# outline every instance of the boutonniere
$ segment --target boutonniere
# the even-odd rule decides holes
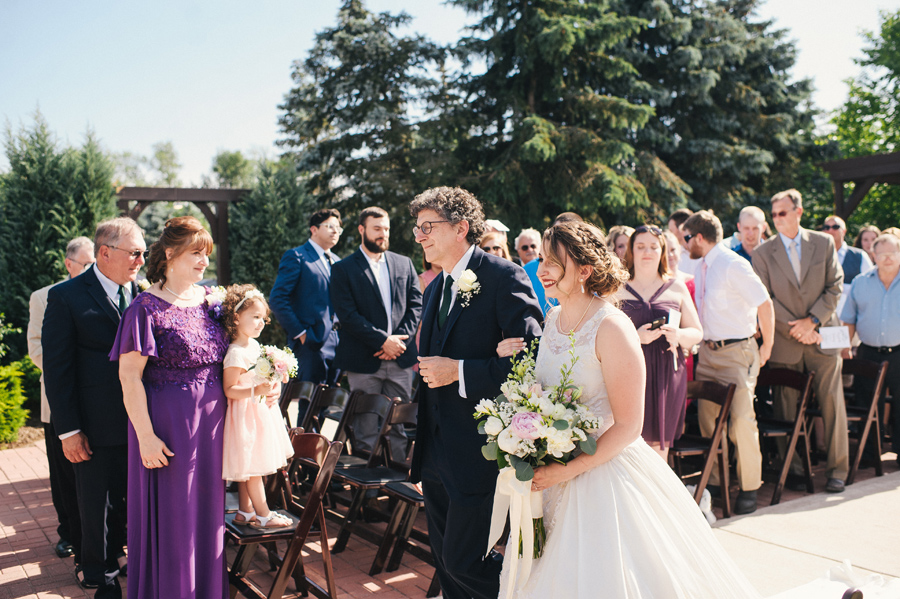
[[[206,295],[206,300],[209,310],[211,316],[217,319],[221,319],[222,304],[226,295],[226,289],[221,286],[215,286],[210,288],[210,292]]]
[[[151,286],[148,280],[144,279],[136,281],[136,285],[139,291],[142,292],[147,290]]]
[[[473,296],[480,293],[481,287],[477,279],[477,275],[470,269],[465,269],[455,283],[458,290],[458,297],[462,307],[467,307]]]

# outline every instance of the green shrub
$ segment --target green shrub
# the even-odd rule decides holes
[[[40,385],[41,371],[27,355],[21,360],[13,364],[18,365],[22,375],[22,389],[25,399],[23,406],[30,414],[34,418],[39,419],[41,412],[41,383]]]
[[[0,443],[8,443],[15,442],[18,438],[18,431],[26,422],[29,412],[23,406],[25,396],[22,390],[22,380],[23,376],[20,363],[14,363],[7,366],[0,366]]]

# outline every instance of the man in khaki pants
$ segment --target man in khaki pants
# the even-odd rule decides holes
[[[820,349],[819,326],[839,326],[835,311],[842,292],[843,273],[831,235],[800,228],[800,219],[803,213],[801,193],[794,189],[777,193],[772,199],[772,215],[777,234],[758,247],[753,254],[753,267],[769,291],[775,306],[776,332],[771,366],[805,372],[815,371],[813,386],[823,418],[827,451],[826,492],[842,493],[849,467],[847,425],[841,373],[842,363],[839,349]],[[780,389],[774,396],[776,417],[794,419],[796,412],[796,390]],[[797,474],[801,463],[797,454],[791,469]]]
[[[725,384],[734,383],[736,388],[729,419],[728,436],[735,445],[740,492],[735,503],[735,514],[746,514],[755,511],[757,506],[757,491],[761,484],[762,459],[753,400],[759,368],[768,360],[773,345],[774,329],[773,303],[764,285],[745,259],[721,244],[723,232],[719,219],[709,211],[701,211],[692,215],[682,226],[691,258],[699,261],[695,269],[696,300],[704,336],[695,378]],[[698,410],[702,434],[712,435],[719,409],[715,403],[700,401]],[[718,472],[715,468],[710,476],[711,492],[728,492],[719,488]],[[758,320],[764,342],[760,348],[754,339]]]

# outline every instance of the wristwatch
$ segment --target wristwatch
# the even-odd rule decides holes
[[[809,313],[808,317],[816,327],[818,327],[820,323],[819,319],[815,316]]]

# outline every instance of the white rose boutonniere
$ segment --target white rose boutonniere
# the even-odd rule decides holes
[[[470,269],[465,269],[455,283],[458,290],[458,296],[462,307],[467,307],[473,296],[480,293],[481,286],[477,279],[477,275]]]
[[[151,286],[148,280],[146,279],[142,279],[137,281],[136,280],[136,285],[139,291],[142,292],[147,290]]]

